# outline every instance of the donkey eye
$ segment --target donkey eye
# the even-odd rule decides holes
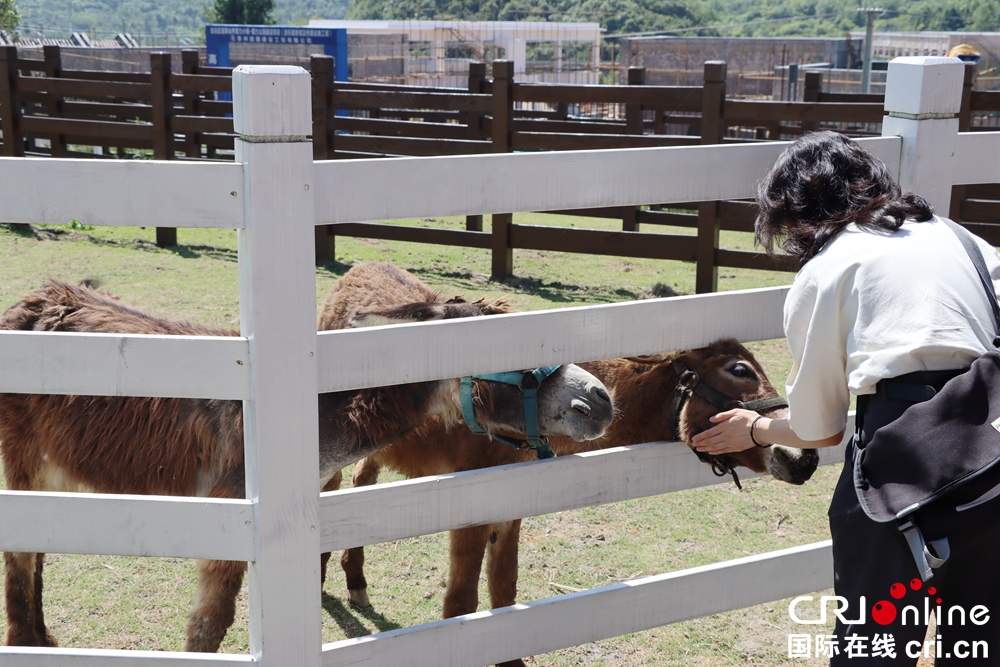
[[[728,370],[734,376],[741,378],[751,378],[756,377],[756,375],[751,367],[747,364],[743,362],[737,362],[731,366]]]

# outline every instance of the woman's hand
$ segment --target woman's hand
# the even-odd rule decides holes
[[[732,409],[711,417],[711,421],[717,425],[692,437],[692,446],[697,450],[708,454],[717,455],[742,451],[755,446],[750,436],[750,430],[755,421],[761,416],[756,412],[743,409]],[[768,418],[763,418],[756,426],[754,435],[761,444],[768,444],[759,438],[759,429]]]
[[[755,446],[750,437],[752,426],[754,439],[762,445],[777,444],[802,449],[812,449],[839,445],[843,439],[844,431],[816,441],[807,441],[798,437],[791,428],[787,419],[763,417],[753,425],[760,415],[755,412],[743,409],[734,409],[716,414],[710,419],[716,425],[692,437],[692,446],[698,451],[716,455],[747,450]]]

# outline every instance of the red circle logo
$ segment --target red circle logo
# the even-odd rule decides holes
[[[872,608],[872,619],[877,623],[881,625],[889,625],[895,620],[897,613],[895,605],[887,600],[883,600],[876,603]]]
[[[915,578],[910,581],[910,588],[915,591],[922,589],[922,580]]]
[[[890,595],[895,599],[901,599],[906,593],[906,589],[904,585],[900,583],[894,583],[890,588]]]

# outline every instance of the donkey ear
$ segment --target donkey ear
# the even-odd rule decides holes
[[[419,302],[388,309],[362,312],[354,314],[349,321],[348,328],[361,328],[377,326],[440,320],[446,318],[446,309],[440,304],[431,304]]]
[[[641,355],[626,357],[627,360],[637,363],[644,364],[656,364],[668,360],[677,354],[675,353],[664,352],[660,353],[656,353],[648,355]]]

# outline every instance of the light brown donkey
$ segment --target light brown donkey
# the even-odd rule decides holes
[[[559,436],[549,440],[553,450],[560,455],[602,448],[657,441],[690,440],[693,435],[710,426],[709,418],[721,410],[694,391],[676,407],[680,375],[688,388],[696,381],[716,390],[733,401],[749,402],[778,397],[752,353],[734,340],[722,340],[706,348],[641,358],[604,360],[580,365],[602,380],[614,396],[615,419],[604,437],[581,444]],[[410,478],[488,467],[533,459],[533,455],[461,430],[450,430],[441,421],[430,420],[380,451],[355,464],[353,482],[356,487],[376,483],[380,468],[386,466]],[[515,604],[518,573],[518,541],[520,520],[451,530],[450,565],[443,612],[445,619],[478,610],[478,587],[484,552],[487,556],[487,583],[493,608]],[[756,448],[709,462],[722,475],[741,465],[757,472],[768,472],[775,478],[793,484],[803,484],[817,468],[818,456],[814,450],[797,450],[776,445],[766,449]],[[351,601],[358,606],[370,606],[363,569],[365,552],[359,548],[342,551],[341,558]],[[503,665],[524,665],[519,659]],[[339,481],[330,483],[325,490],[333,490]],[[324,553],[323,576],[329,555]],[[783,408],[759,409],[771,413]],[[779,400],[763,404],[774,406]]]

